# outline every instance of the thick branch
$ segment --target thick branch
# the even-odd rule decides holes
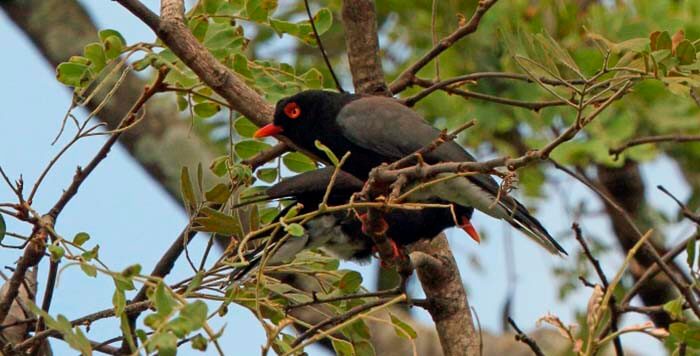
[[[45,228],[41,227],[37,224],[23,255],[18,262],[12,276],[8,282],[8,286],[5,293],[0,300],[0,324],[1,326],[7,316],[11,306],[18,294],[27,273],[31,267],[35,266],[40,262],[44,255],[48,233]],[[52,225],[53,221],[50,217],[46,217],[44,223]]]
[[[342,6],[342,14],[348,58],[356,92],[369,94],[390,96],[391,94],[385,82],[381,64],[377,30],[376,12],[373,0],[344,0]]]
[[[427,308],[436,326],[443,350],[443,354],[447,356],[456,355],[473,355],[478,354],[480,348],[478,334],[475,330],[469,305],[459,271],[444,234],[440,234],[439,236],[430,241],[420,241],[412,246],[411,259],[418,272],[418,276],[428,301]]]

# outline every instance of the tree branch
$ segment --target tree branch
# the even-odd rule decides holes
[[[480,347],[478,334],[475,330],[469,305],[459,271],[444,234],[440,234],[430,241],[420,241],[411,246],[411,259],[416,267],[418,276],[428,301],[427,308],[435,324],[443,351],[443,355],[471,355],[478,354]]]
[[[389,86],[390,92],[395,94],[400,92],[410,85],[416,74],[426,65],[444,51],[452,46],[456,42],[462,38],[476,31],[482,18],[487,11],[495,4],[497,0],[480,0],[476,10],[469,21],[465,24],[461,26],[451,34],[444,38],[427,53],[416,62],[400,74]]]
[[[672,142],[682,143],[683,142],[693,142],[700,141],[700,135],[660,135],[656,136],[651,136],[638,138],[631,140],[620,146],[613,148],[609,148],[609,153],[617,159],[621,153],[627,149],[635,146],[647,144],[651,143]]]
[[[342,18],[345,32],[346,48],[354,85],[356,92],[369,94],[390,96],[391,92],[386,85],[379,55],[380,52],[377,33],[377,22],[374,1],[370,0],[343,0],[342,5]]]

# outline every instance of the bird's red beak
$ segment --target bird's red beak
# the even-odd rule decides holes
[[[472,239],[478,243],[480,243],[481,239],[478,233],[467,217],[462,216],[461,219],[462,224],[460,226]]]
[[[283,132],[283,128],[279,126],[277,126],[271,123],[264,126],[256,131],[253,136],[255,138],[259,138],[271,136],[279,134]]]

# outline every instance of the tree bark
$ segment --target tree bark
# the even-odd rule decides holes
[[[392,96],[385,81],[381,63],[377,31],[376,9],[373,0],[354,0],[352,1],[343,1],[342,8],[342,18],[344,26],[347,54],[353,79],[353,84],[356,92],[375,95]]]
[[[479,344],[473,323],[466,295],[457,266],[444,234],[440,234],[429,242],[420,242],[411,247],[411,258],[418,257],[419,261],[415,267],[430,306],[428,309],[435,324],[444,356],[449,356],[478,354]],[[345,0],[342,5],[343,17],[343,25],[345,30],[348,56],[356,92],[367,94],[391,96],[382,73],[379,52],[376,13],[373,0]]]

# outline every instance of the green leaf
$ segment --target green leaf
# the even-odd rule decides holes
[[[319,36],[323,34],[331,28],[332,22],[332,12],[327,8],[321,8],[314,16],[314,23],[318,32]]]
[[[696,49],[690,41],[686,39],[682,41],[677,45],[676,50],[676,54],[675,54],[679,61],[680,65],[685,65],[692,64],[696,59]]]
[[[232,43],[238,39],[240,35],[236,33],[235,29],[229,26],[224,28],[217,29],[213,29],[213,26],[209,26],[209,31],[203,43],[205,47],[211,50],[216,49],[223,48],[227,48],[231,47]]]
[[[228,155],[224,155],[218,157],[213,160],[209,167],[213,174],[214,173],[217,177],[222,177],[228,173],[228,163],[229,157]]]
[[[355,351],[353,346],[350,342],[339,339],[334,338],[333,340],[332,338],[332,344],[333,348],[338,356],[355,356]]]
[[[177,353],[177,345],[178,339],[174,334],[167,332],[160,332],[153,335],[149,343],[153,347],[158,350],[158,356],[175,356]]]
[[[319,89],[323,87],[323,76],[320,71],[314,68],[311,69],[300,76],[304,81],[304,85],[312,89]]]
[[[292,218],[298,215],[299,210],[298,205],[293,205],[285,214],[284,219],[287,220]]]
[[[84,53],[85,57],[89,59],[91,67],[94,73],[98,73],[102,71],[106,64],[107,59],[103,48],[100,43],[90,43],[84,47]]]
[[[616,44],[611,48],[613,52],[618,53],[626,51],[639,52],[644,51],[649,43],[649,40],[645,38],[636,38],[628,40]]]
[[[404,322],[394,315],[390,313],[392,323],[394,326],[397,336],[407,339],[416,339],[417,335],[416,331],[408,324]]]
[[[358,341],[354,342],[355,352],[356,352],[356,356],[374,356],[377,354],[376,353],[373,346],[371,342],[362,340],[364,341]]]
[[[297,237],[303,236],[305,231],[303,227],[299,224],[297,223],[294,223],[290,224],[285,227],[285,231],[289,233],[291,235]]]
[[[79,246],[82,246],[85,242],[89,240],[90,238],[89,234],[85,232],[78,232],[80,233],[76,234],[73,240],[73,243]]]
[[[126,278],[132,278],[141,274],[142,266],[139,264],[134,264],[125,268],[121,273],[122,276]]]
[[[127,278],[121,275],[113,275],[113,280],[117,289],[117,290],[124,291],[129,290],[133,290],[136,288],[135,287],[131,278]]]
[[[60,246],[52,244],[48,246],[48,250],[50,254],[51,258],[51,260],[55,262],[60,260],[64,255],[65,253],[64,249]]]
[[[686,246],[687,259],[687,263],[690,269],[693,270],[695,262],[696,256],[696,239],[691,237],[688,242]]]
[[[261,168],[256,171],[256,176],[263,181],[267,183],[271,183],[275,181],[277,177],[277,168]]]
[[[206,36],[209,27],[209,23],[206,19],[196,18],[191,18],[188,25],[192,33],[199,42],[203,42]]]
[[[205,193],[205,197],[207,201],[219,204],[223,204],[227,201],[231,194],[229,187],[226,184],[220,183]]]
[[[234,56],[233,67],[234,71],[248,79],[253,79],[253,73],[250,71],[247,57],[243,56],[242,54],[236,53]]]
[[[259,22],[265,22],[270,14],[270,13],[274,11],[277,6],[277,0],[247,0],[245,8],[249,18],[254,21]]]
[[[106,41],[108,37],[115,36],[120,40],[122,46],[126,46],[126,42],[123,36],[118,31],[111,29],[107,29],[99,31],[99,37],[102,42]]]
[[[185,296],[195,290],[201,285],[204,275],[203,271],[198,271],[192,279],[187,288],[184,294]]]
[[[658,50],[671,50],[672,48],[672,40],[670,35],[667,31],[663,31],[656,37],[655,46],[651,49],[655,51]]]
[[[688,325],[684,323],[677,322],[673,323],[669,326],[669,332],[671,336],[679,340],[680,341],[684,341],[685,337],[685,334],[688,329]]]
[[[248,138],[252,138],[254,133],[259,128],[251,122],[251,121],[244,117],[239,117],[234,123],[234,127],[236,131],[240,136]]]
[[[206,351],[208,344],[207,339],[200,334],[197,334],[196,336],[191,339],[191,345],[193,349],[201,351]]]
[[[124,312],[126,304],[126,299],[124,291],[116,290],[115,291],[112,300],[114,308],[115,308],[115,315],[119,316]]]
[[[334,166],[338,166],[339,162],[338,158],[337,157],[332,150],[323,144],[318,140],[315,140],[314,145],[315,143],[315,147],[324,152],[330,161]]]
[[[215,210],[208,207],[206,207],[201,210],[200,215],[194,219],[195,226],[193,227],[198,231],[213,232],[228,235],[242,236],[242,230],[239,221],[236,217],[230,216]]]
[[[193,109],[196,115],[202,118],[206,118],[210,117],[214,115],[220,111],[220,105],[210,102],[204,102],[206,103],[201,103],[194,105]]]
[[[131,330],[131,326],[129,321],[129,317],[125,314],[121,314],[119,317],[120,321],[120,328],[122,332],[123,335],[130,335],[132,334]],[[133,339],[131,338],[127,338],[127,342],[130,349],[131,350],[135,350],[136,346]],[[142,330],[138,329],[136,331],[137,337],[141,338],[139,337],[139,331],[143,332]],[[142,339],[142,343],[144,342]]]
[[[168,316],[173,312],[176,302],[167,289],[165,285],[162,280],[158,282],[151,298],[154,304],[157,314],[161,315]]]
[[[99,247],[99,245],[96,245],[90,250],[83,252],[81,255],[84,261],[90,261],[93,259],[98,257]]]
[[[273,207],[272,207],[261,208],[259,213],[260,217],[260,222],[261,224],[265,224],[269,223],[276,217],[278,213],[278,209]]]
[[[270,145],[264,142],[253,140],[246,140],[238,143],[233,147],[237,155],[242,159],[247,159],[252,157],[258,153],[270,147]]]
[[[681,296],[664,304],[663,307],[664,310],[669,313],[674,320],[678,320],[682,317],[684,300]]]
[[[355,271],[349,271],[345,273],[338,283],[338,288],[342,290],[343,292],[348,293],[352,293],[357,291],[360,287],[363,280],[361,274]]]
[[[204,326],[205,321],[206,323],[208,309],[207,304],[200,300],[197,300],[193,302],[184,306],[180,312],[180,316],[189,319],[193,324],[194,330],[198,329]]]
[[[197,300],[195,302],[185,305],[180,312],[179,316],[168,324],[169,327],[175,335],[181,338],[186,336],[190,333],[201,328],[205,323],[207,315],[207,306],[203,301]]]
[[[120,56],[125,46],[124,42],[116,36],[110,36],[103,40],[104,51],[106,59],[110,60],[116,58]]]
[[[190,213],[196,208],[196,202],[194,190],[190,176],[189,171],[187,166],[183,166],[181,170],[181,178],[180,182],[182,198],[187,208]]]
[[[304,154],[297,152],[291,152],[283,156],[283,162],[285,166],[293,172],[300,173],[316,169],[316,166],[314,162]]]
[[[96,277],[97,273],[96,267],[91,264],[85,262],[81,262],[80,265],[81,270],[87,275],[91,277]]]
[[[83,87],[87,85],[90,80],[90,74],[89,67],[83,64],[67,62],[59,64],[56,71],[57,75],[57,80],[66,85],[77,87]]]
[[[4,219],[3,214],[0,214],[0,242],[4,239],[6,232],[6,223]]]
[[[81,56],[72,56],[69,58],[69,62],[71,63],[75,63],[85,65],[87,66],[90,65],[90,61],[88,58]]]
[[[294,23],[277,19],[270,19],[269,21],[272,28],[281,38],[283,34],[287,34],[296,37],[305,43],[311,45],[317,45],[315,37],[313,34],[313,29],[308,20]],[[314,16],[314,20],[319,36],[326,32],[332,26],[332,12],[326,8],[321,8]]]

